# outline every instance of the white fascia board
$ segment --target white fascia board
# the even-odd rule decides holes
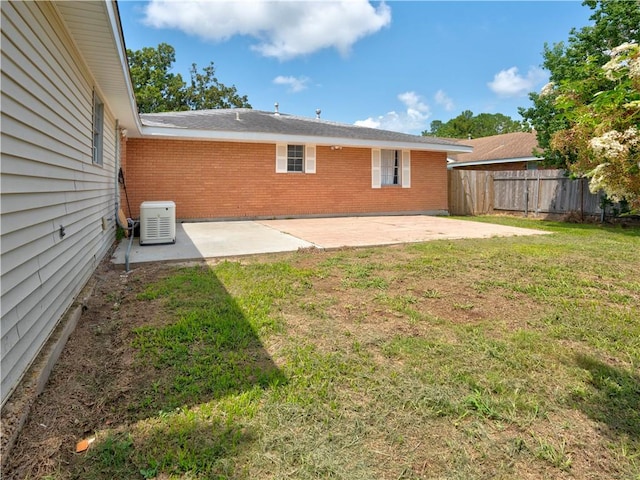
[[[522,162],[537,161],[541,161],[544,159],[540,157],[535,157],[525,157],[513,158],[490,160],[482,160],[462,162],[452,161],[454,160],[449,161],[447,167],[448,169],[452,169],[457,167],[474,166],[483,165],[500,164]]]
[[[184,129],[172,127],[160,127],[142,126],[142,135],[159,138],[172,138],[217,141],[223,141],[257,143],[285,143],[327,145],[337,145],[345,147],[385,148],[464,153],[469,153],[474,149],[470,146],[429,143],[400,142],[332,137],[279,134],[259,132],[240,132]]]
[[[122,31],[119,13],[116,2],[109,0],[105,0],[107,10],[110,24],[116,45],[117,54],[124,79],[125,86],[127,91],[127,99],[131,112],[131,116],[138,131],[129,136],[135,136],[135,133],[141,134],[142,130],[142,125],[138,110],[130,74],[129,66],[124,43],[124,36]]]

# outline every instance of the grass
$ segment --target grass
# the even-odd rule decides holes
[[[111,478],[344,478],[353,479],[448,478],[640,478],[640,230],[492,217],[475,220],[546,229],[554,235],[476,240],[440,241],[393,247],[274,255],[211,266],[183,267],[145,287],[136,298],[158,314],[131,334],[141,385],[124,400],[131,420],[99,430],[95,445],[58,477]]]

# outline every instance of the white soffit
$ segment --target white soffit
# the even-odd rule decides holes
[[[91,72],[104,98],[105,102],[118,120],[121,127],[126,128],[132,133],[139,132],[141,125],[137,111],[133,89],[130,79],[125,47],[116,2],[109,0],[85,0],[81,1],[62,1],[54,3],[69,31],[76,46]]]

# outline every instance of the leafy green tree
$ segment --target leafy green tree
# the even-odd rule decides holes
[[[615,47],[626,42],[640,42],[640,3],[636,1],[598,0],[587,0],[582,3],[595,11],[589,19],[595,23],[578,30],[573,28],[570,32],[568,41],[566,45],[562,42],[550,46],[545,43],[543,54],[543,67],[550,72],[550,85],[558,86],[564,82],[585,82],[579,93],[582,97],[582,101],[587,101],[598,92],[609,88],[612,82],[598,73],[599,68],[610,60],[609,52]],[[534,92],[528,95],[534,106],[527,108],[520,108],[519,112],[525,120],[530,123],[537,133],[539,146],[543,149],[544,157],[548,164],[563,168],[574,162],[575,158],[554,150],[550,145],[554,133],[569,127],[570,123],[565,114],[557,109],[554,97]]]
[[[430,123],[430,130],[422,132],[422,136],[434,136],[454,138],[477,138],[500,134],[527,130],[526,125],[518,121],[513,120],[509,117],[502,114],[492,114],[484,113],[474,116],[473,112],[469,110],[465,110],[461,114],[445,123],[439,120],[435,120]]]
[[[195,62],[190,69],[191,80],[190,84],[185,90],[186,104],[190,110],[203,109],[226,108],[241,107],[250,108],[247,96],[239,96],[235,86],[228,87],[220,83],[215,76],[215,69],[213,63],[203,69],[202,73],[198,72]]]
[[[175,60],[175,51],[173,47],[165,43],[160,43],[157,49],[149,47],[134,51],[127,50],[129,67],[139,111],[145,113],[183,110],[181,107],[184,84],[181,75],[169,72]]]
[[[556,110],[568,122],[566,127],[551,134],[549,148],[566,161],[572,173],[590,178],[590,188],[593,193],[602,190],[614,201],[627,200],[633,207],[640,208],[640,89],[640,45],[633,43],[625,43],[610,50],[610,60],[588,78],[563,82],[557,87],[551,89],[547,95],[553,98]],[[608,86],[587,97],[584,92],[592,92],[595,85],[601,85],[609,81]],[[585,65],[585,69],[591,70],[591,65]]]
[[[433,120],[430,124],[430,130],[421,132],[423,136],[445,136],[440,134],[440,132],[445,130],[444,129],[444,123],[440,120]]]
[[[640,1],[588,0],[582,3],[595,11],[590,18],[594,23],[580,30],[572,29],[567,44],[544,45],[544,66],[550,73],[550,83],[539,93],[530,93],[533,106],[527,109],[521,108],[519,113],[536,129],[543,156],[549,164],[568,169],[573,175],[589,177],[592,190],[602,189],[611,197],[618,200],[624,199],[640,207],[640,186],[637,127],[640,122],[640,92],[638,48],[640,41]]]
[[[128,61],[136,99],[140,113],[146,113],[203,109],[242,107],[251,108],[246,95],[240,97],[235,86],[226,86],[217,80],[213,61],[199,73],[196,63],[192,64],[190,71],[190,84],[186,83],[180,74],[170,72],[175,61],[175,50],[172,46],[162,42],[157,48],[147,47],[134,51],[127,49]]]

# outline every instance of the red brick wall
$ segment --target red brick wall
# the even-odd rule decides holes
[[[480,165],[476,165],[460,167],[456,167],[455,170],[470,170],[493,171],[503,171],[526,170],[528,162],[522,161],[523,162],[500,163],[496,163]],[[548,167],[544,165],[541,161],[537,166],[539,170],[546,169],[552,169],[556,167]]]
[[[522,170],[526,170],[526,162],[512,162],[514,163],[500,164],[494,164],[476,165],[460,167],[454,168],[457,170],[470,170],[493,171],[503,171]]]
[[[385,187],[378,189],[371,189],[371,150],[366,148],[346,148],[335,150],[321,146],[317,147],[315,174],[293,173],[275,173],[275,144],[245,143],[153,139],[128,139],[126,147],[126,158],[123,162],[133,217],[138,217],[140,202],[155,200],[173,200],[176,204],[176,216],[180,219],[203,219],[379,213],[428,212],[447,210],[447,182],[446,157],[445,153],[411,151],[411,188]]]

